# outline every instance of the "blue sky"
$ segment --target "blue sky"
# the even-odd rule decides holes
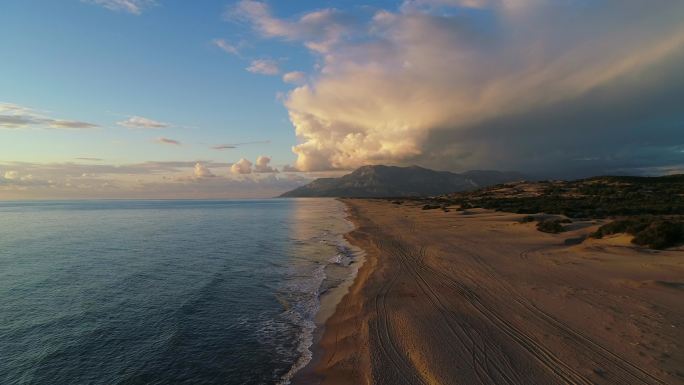
[[[54,115],[96,123],[103,128],[89,132],[55,131],[50,132],[0,131],[2,160],[43,161],[69,161],[79,156],[103,158],[115,162],[137,162],[150,160],[211,159],[235,161],[241,157],[253,158],[264,153],[270,153],[276,163],[291,163],[295,158],[288,148],[295,143],[294,131],[287,118],[287,110],[276,99],[276,94],[290,88],[277,76],[265,76],[244,71],[251,58],[271,58],[278,61],[284,69],[304,69],[311,66],[313,60],[300,47],[277,44],[256,38],[240,23],[225,21],[222,15],[229,5],[224,1],[203,1],[201,6],[181,1],[162,3],[143,10],[142,14],[136,15],[78,1],[31,1],[14,0],[4,3],[0,19],[0,33],[3,37],[4,54],[1,65],[0,100],[50,112]],[[171,124],[162,135],[183,142],[181,149],[157,145],[151,140],[162,133],[127,129],[115,124],[129,116],[141,116]],[[243,58],[227,54],[211,43],[218,38],[245,42]],[[267,144],[246,146],[229,152],[207,151],[212,144],[271,141]]]
[[[172,0],[4,0],[0,18],[0,199],[67,198],[218,198],[271,196],[322,175],[338,175],[365,164],[419,165],[444,170],[492,169],[515,170],[541,176],[570,177],[616,173],[662,174],[684,171],[684,112],[677,101],[684,99],[684,24],[684,2],[646,2],[639,0],[566,1],[544,0],[409,0],[358,2],[346,1]]]

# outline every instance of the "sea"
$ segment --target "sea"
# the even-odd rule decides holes
[[[0,384],[289,384],[293,376],[311,360],[322,296],[352,279],[359,253],[344,241],[343,234],[351,230],[342,202],[332,199],[272,199],[221,201],[149,201],[80,201],[0,202]]]

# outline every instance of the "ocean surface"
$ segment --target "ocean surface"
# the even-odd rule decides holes
[[[0,384],[287,384],[294,373],[309,361],[315,319],[321,293],[349,279],[355,256],[342,237],[352,226],[345,220],[344,205],[332,199],[252,200],[248,201],[126,201],[0,202]]]

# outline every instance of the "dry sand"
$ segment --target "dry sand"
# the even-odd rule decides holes
[[[348,235],[349,240],[366,251],[366,261],[346,295],[325,325],[316,371],[324,384],[617,384],[684,384],[684,251],[653,251],[632,247],[625,236],[576,244],[573,240],[587,234],[597,226],[587,223],[574,224],[574,231],[556,235],[539,233],[532,224],[518,224],[519,215],[472,209],[466,213],[437,210],[422,211],[419,206],[376,200],[345,200],[357,228]]]

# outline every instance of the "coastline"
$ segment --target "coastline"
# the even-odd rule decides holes
[[[563,235],[540,234],[532,226],[518,223],[521,215],[479,210],[460,212],[425,211],[413,204],[394,205],[382,200],[341,200],[348,208],[350,219],[356,227],[344,237],[367,255],[348,289],[320,330],[306,382],[294,383],[349,384],[373,384],[566,383],[684,383],[684,355],[677,341],[684,341],[684,311],[678,282],[684,282],[684,267],[680,261],[681,251],[654,252],[633,247],[622,236],[570,246],[563,240],[579,237],[595,229],[596,223],[578,223],[576,229]]]
[[[341,199],[337,199],[344,207],[344,220],[350,223],[350,231],[341,235],[344,246],[353,257],[349,266],[350,271],[348,275],[342,282],[327,289],[320,294],[319,303],[319,308],[314,320],[316,326],[313,337],[313,343],[309,348],[312,354],[310,361],[295,373],[290,380],[290,384],[320,384],[323,379],[321,375],[316,369],[320,363],[324,355],[325,350],[320,343],[327,329],[327,324],[330,318],[334,316],[340,303],[348,293],[351,287],[355,282],[360,270],[362,270],[366,264],[366,254],[364,250],[353,243],[350,239],[348,235],[356,229],[357,225],[354,221],[354,217],[349,212],[350,207]]]

